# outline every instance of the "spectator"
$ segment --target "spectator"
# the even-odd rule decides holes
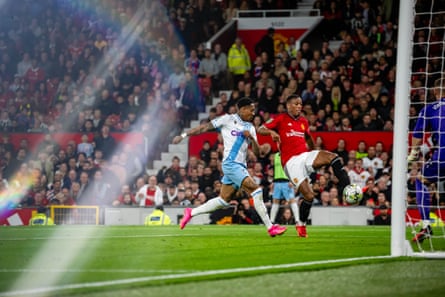
[[[210,91],[212,91],[213,85],[214,87],[217,81],[219,69],[217,62],[213,59],[211,57],[212,54],[210,49],[205,49],[204,53],[204,57],[201,60],[198,70],[198,74],[200,85],[203,86],[203,84],[208,84],[209,86]],[[208,92],[210,93],[204,93],[207,95],[213,94],[213,92]]]
[[[190,55],[186,60],[185,58],[184,66],[185,70],[190,73],[196,78],[198,76],[198,72],[200,64],[200,61],[197,55],[197,51],[193,49],[190,51]]]
[[[362,159],[367,156],[366,143],[366,142],[362,140],[358,142],[357,151],[355,153],[355,158],[358,159]]]
[[[283,209],[282,207],[282,211],[277,222],[281,225],[294,225],[295,220],[292,213],[291,209],[288,207],[284,207]]]
[[[377,202],[378,189],[375,186],[375,179],[371,177],[366,181],[366,185],[363,189],[363,197],[361,202],[359,203],[362,205],[366,205],[367,207],[374,208]]]
[[[356,184],[362,188],[364,188],[367,180],[371,175],[368,171],[363,168],[363,160],[361,159],[357,159],[356,158],[355,163],[353,170],[349,171],[348,175],[352,184]]]
[[[235,215],[232,221],[235,223],[242,224],[259,224],[260,220],[258,215],[255,210],[251,206],[249,201],[247,198],[243,198],[239,203],[237,206]]]
[[[329,192],[325,190],[326,191],[322,191],[320,195],[320,201],[318,205],[324,207],[330,206],[331,204],[331,199],[330,194]]]
[[[237,16],[238,9],[236,0],[229,0],[227,7],[224,12],[223,17],[224,21],[227,23],[228,23],[234,18]]]
[[[134,206],[138,205],[137,201],[136,201],[135,197],[131,191],[131,189],[129,185],[128,184],[124,184],[121,189],[121,192],[117,199],[113,201],[112,205],[114,206],[118,206],[122,205],[127,206]]]
[[[391,181],[389,175],[390,174],[385,173],[375,182],[379,192],[378,201],[378,205],[385,204],[389,207],[391,202]]]
[[[313,80],[309,79],[307,80],[306,81],[306,87],[302,92],[301,96],[303,100],[304,104],[312,102],[316,97],[315,95],[316,89],[315,89]]]
[[[77,152],[80,153],[84,153],[86,157],[90,157],[92,156],[94,151],[94,147],[93,144],[88,142],[89,137],[88,136],[87,134],[83,134],[81,137],[81,144],[80,142],[77,146]]]
[[[138,201],[140,206],[143,207],[151,206],[156,205],[162,205],[163,203],[163,194],[161,189],[158,185],[158,182],[156,176],[150,176],[148,180],[148,184],[144,185],[140,188],[136,194],[136,201]]]
[[[204,168],[203,175],[199,177],[199,189],[204,192],[207,186],[208,187],[213,188],[213,184],[215,179],[215,177],[213,173],[211,168],[207,166],[207,167]]]
[[[18,63],[17,68],[17,73],[18,77],[23,77],[32,66],[31,60],[30,56],[28,52],[24,52],[22,56],[22,60]]]
[[[366,170],[370,171],[373,177],[377,179],[379,178],[382,173],[383,169],[383,162],[376,154],[376,150],[375,146],[369,146],[367,152],[367,156],[363,157],[363,166]]]
[[[349,160],[348,155],[348,153],[346,149],[346,143],[344,139],[339,139],[337,143],[337,146],[335,150],[332,151],[335,153],[341,158],[344,165],[347,164],[348,160]]]
[[[205,193],[203,192],[199,192],[196,199],[194,199],[193,204],[195,206],[197,206],[202,205],[208,201],[208,199]],[[213,198],[218,196],[213,196],[215,197],[210,197]]]
[[[103,152],[103,157],[106,159],[110,158],[116,147],[116,143],[114,138],[110,133],[110,129],[107,125],[103,125],[105,126],[102,126],[100,135],[94,138],[93,143],[94,141],[95,150],[99,150]]]
[[[181,65],[177,64],[174,67],[174,71],[168,78],[168,84],[170,89],[173,90],[178,89],[180,86],[181,81],[185,81],[185,74],[183,69]]]
[[[55,200],[54,200],[50,203],[60,205],[72,206],[76,204],[74,200],[70,195],[70,192],[68,188],[62,188],[60,192],[55,196]]]
[[[178,191],[178,187],[172,184],[166,188],[166,191],[164,195],[163,204],[166,205],[171,205],[173,201],[173,200],[177,200]]]
[[[337,39],[336,33],[340,32],[344,27],[345,23],[343,21],[343,14],[341,8],[336,6],[339,4],[335,1],[331,1],[328,8],[327,8],[322,11],[324,19],[323,22],[323,26],[325,34],[324,39],[330,40],[331,38]]]
[[[178,114],[181,119],[181,123],[182,127],[189,125],[191,120],[195,119],[199,109],[199,107],[197,107],[200,103],[196,101],[195,95],[193,91],[193,85],[185,79],[186,80],[181,80],[178,88],[172,91],[175,92],[177,101],[176,102],[176,106],[178,110]]]
[[[180,176],[179,172],[180,166],[180,160],[178,156],[174,156],[171,161],[171,164],[169,168],[166,168],[165,172],[162,175],[162,171],[160,176],[158,173],[158,180],[163,180],[165,176],[166,177],[168,176],[173,179],[172,180],[173,184],[176,185],[180,182]]]
[[[267,112],[276,113],[279,101],[277,97],[274,93],[274,91],[272,87],[267,87],[264,96],[262,96],[257,100],[258,104],[258,111],[261,113]]]
[[[249,54],[242,41],[240,37],[237,37],[234,43],[229,50],[228,55],[228,66],[229,70],[233,76],[234,84],[235,85],[244,78],[244,73],[251,70],[251,60]]]
[[[391,225],[391,216],[389,213],[388,207],[384,204],[382,205],[380,205],[378,209],[379,211],[374,217],[374,225]]]
[[[99,169],[94,172],[93,180],[89,186],[88,197],[90,203],[86,203],[90,205],[109,206],[113,203],[111,199],[112,197],[110,190],[111,190],[111,186],[104,177],[103,170]]]
[[[272,28],[268,28],[267,32],[256,44],[254,49],[257,56],[260,56],[263,52],[267,53],[268,58],[268,62],[269,64],[273,64],[275,57],[275,50],[274,37],[275,29],[271,27]]]
[[[39,82],[44,81],[45,77],[45,73],[44,73],[43,69],[40,68],[38,64],[38,60],[34,57],[31,61],[31,65],[25,73],[24,76],[25,80],[28,84],[29,88],[29,91],[33,92],[36,88]]]
[[[229,84],[229,78],[227,68],[227,57],[226,52],[222,51],[221,44],[217,43],[216,43],[214,47],[214,51],[211,56],[212,59],[216,61],[218,68],[218,70],[216,82],[214,86],[214,94],[218,96],[218,92],[221,90],[225,90],[229,88],[230,87],[228,86],[233,84]]]
[[[200,159],[206,163],[207,164],[209,163],[210,159],[210,155],[211,149],[210,142],[205,140],[199,154],[200,155]]]
[[[377,130],[377,126],[376,124],[372,122],[371,117],[369,113],[366,113],[363,115],[362,122],[354,127],[353,130],[358,131],[375,131]]]
[[[270,77],[270,71],[265,68],[266,69],[262,69],[261,72],[260,79],[256,82],[255,87],[257,89],[262,87],[263,89],[272,88],[274,94],[276,90],[276,85],[275,80]]]

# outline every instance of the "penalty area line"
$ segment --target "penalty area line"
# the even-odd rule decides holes
[[[178,274],[172,274],[156,276],[139,277],[135,278],[113,280],[87,283],[71,284],[38,288],[24,290],[5,292],[0,292],[0,297],[19,296],[31,295],[49,293],[65,290],[81,289],[130,284],[141,283],[153,281],[177,279],[196,277],[200,277],[235,273],[257,271],[263,271],[299,267],[337,263],[344,263],[368,260],[373,260],[395,258],[392,256],[389,255],[385,256],[378,256],[360,257],[343,259],[327,260],[314,261],[298,263],[293,263],[274,265],[270,265],[250,267],[203,271]]]

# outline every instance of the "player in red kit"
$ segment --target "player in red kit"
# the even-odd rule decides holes
[[[264,124],[258,129],[258,133],[262,135],[270,135],[273,140],[277,142],[281,152],[282,162],[283,167],[290,180],[303,197],[299,210],[300,214],[300,221],[296,226],[297,232],[300,237],[307,237],[306,224],[310,211],[314,197],[314,193],[310,184],[309,178],[312,173],[323,166],[330,165],[339,181],[337,185],[340,194],[344,187],[350,183],[349,178],[346,172],[343,168],[343,164],[340,158],[337,154],[323,150],[313,150],[314,144],[309,129],[309,124],[306,118],[301,114],[303,106],[301,97],[297,95],[290,95],[286,101],[286,106],[287,112],[279,115],[271,121]]]

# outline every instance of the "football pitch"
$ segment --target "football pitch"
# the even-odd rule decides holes
[[[443,296],[445,292],[445,261],[403,257],[399,258],[390,257],[390,228],[373,226],[357,227],[328,227],[308,226],[309,238],[298,238],[292,225],[284,236],[272,238],[267,235],[264,226],[216,225],[191,225],[182,231],[176,226],[147,227],[143,226],[66,226],[40,227],[0,227],[0,296],[167,296],[171,297],[206,296],[256,296],[426,296],[430,295]]]

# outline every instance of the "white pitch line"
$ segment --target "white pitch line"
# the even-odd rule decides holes
[[[209,235],[199,234],[161,234],[155,235],[144,234],[140,235],[121,235],[101,236],[100,239],[127,238],[149,238],[170,237],[204,237]],[[0,238],[0,242],[3,241],[17,241],[40,240],[67,240],[90,239],[99,239],[97,236],[58,236],[54,237],[38,237],[28,238],[30,237],[22,238]],[[346,235],[341,238],[358,238],[381,237],[380,235],[370,236],[350,235]],[[319,238],[326,238],[331,236],[323,236]],[[216,233],[211,236],[218,236]]]
[[[17,241],[40,240],[68,240],[89,239],[102,239],[125,238],[144,238],[167,237],[188,237],[186,236],[195,237],[201,237],[207,235],[197,234],[164,234],[154,235],[145,234],[141,235],[122,235],[102,236],[99,238],[96,236],[65,236],[49,237],[17,238],[0,238],[0,241]]]
[[[47,293],[51,293],[63,290],[102,287],[146,282],[162,280],[180,279],[182,278],[199,277],[235,273],[255,271],[261,271],[299,267],[314,265],[320,265],[336,263],[343,263],[367,260],[385,259],[394,258],[389,255],[387,256],[376,256],[352,258],[345,259],[327,260],[313,261],[309,262],[272,265],[227,269],[203,271],[179,274],[174,274],[155,276],[141,277],[125,279],[105,281],[88,283],[72,284],[38,288],[25,290],[6,292],[0,293],[0,297],[19,296],[40,294]]]
[[[188,273],[194,270],[189,270],[157,269],[65,269],[49,268],[45,268],[27,269],[29,268],[21,269],[4,269],[0,268],[0,273]]]

